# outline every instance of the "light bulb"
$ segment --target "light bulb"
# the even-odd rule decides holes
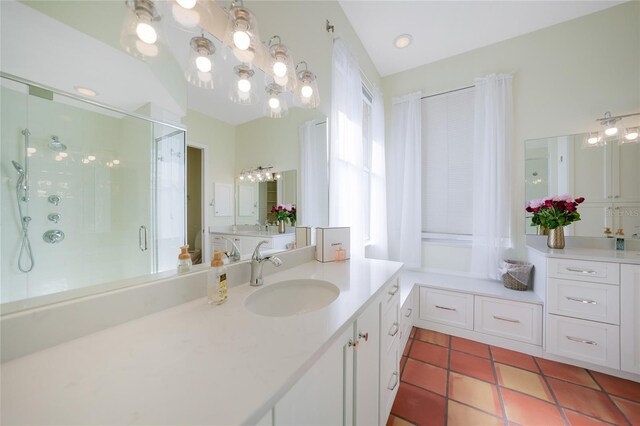
[[[609,127],[604,131],[605,135],[609,136],[613,136],[617,134],[618,132],[618,128],[616,127]]]
[[[38,151],[37,150],[37,149],[32,147],[28,147],[27,149],[27,153],[29,154],[33,154]]]
[[[251,83],[248,79],[244,78],[240,78],[238,81],[237,86],[238,86],[238,90],[243,93],[247,93],[250,92],[251,88]]]
[[[277,174],[276,175],[276,179],[280,179],[281,178],[281,174],[279,173]]]
[[[176,0],[177,3],[181,6],[186,9],[191,9],[194,7],[195,7],[197,0]]]
[[[89,161],[93,161],[96,160],[96,157],[92,155],[88,155],[90,156],[87,156],[87,158]]]
[[[242,181],[244,181],[244,179],[245,179],[243,175],[242,175],[238,178]]]
[[[90,161],[86,158],[85,158],[81,160],[83,164],[88,164],[89,162]]]
[[[600,139],[596,136],[591,136],[587,139],[587,143],[591,145],[598,143],[598,139]]]
[[[234,44],[238,49],[243,50],[247,50],[250,46],[251,39],[250,38],[246,31],[239,30],[234,32],[233,36],[233,40]]]
[[[114,159],[113,162],[113,164],[117,165],[120,164],[120,160]]]
[[[154,44],[157,40],[157,33],[154,27],[149,23],[141,20],[136,27],[136,33],[140,40],[145,43],[150,44]]]
[[[204,56],[198,56],[195,61],[196,63],[196,67],[197,67],[199,71],[206,73],[212,70],[212,63],[210,59],[208,57]]]
[[[276,77],[283,77],[286,75],[287,71],[287,67],[285,63],[280,61],[278,61],[273,64],[273,71]]]
[[[301,89],[301,95],[306,98],[310,98],[313,94],[313,89],[310,85],[306,84]]]
[[[268,103],[270,107],[270,108],[274,109],[274,110],[279,108],[280,107],[280,103],[279,99],[275,96],[274,96],[269,99]]]

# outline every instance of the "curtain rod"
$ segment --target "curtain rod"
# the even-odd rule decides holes
[[[471,85],[469,86],[468,86],[451,90],[439,93],[428,95],[421,97],[421,100],[450,93],[456,92],[459,91],[464,90],[475,87],[475,85]]]

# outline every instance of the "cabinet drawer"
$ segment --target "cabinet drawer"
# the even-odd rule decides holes
[[[400,309],[398,299],[396,299],[396,304],[387,304],[386,307],[383,301],[382,306],[381,333],[381,349],[383,354],[389,351],[390,349],[398,339],[400,330]]]
[[[391,304],[399,304],[400,298],[400,286],[399,279],[395,277],[392,282],[386,285],[382,297],[382,312],[385,312]]]
[[[475,331],[524,342],[537,345],[542,345],[542,308],[540,305],[510,301],[479,296],[475,296]]]
[[[473,294],[468,294],[435,289],[420,287],[420,319],[431,321],[463,328],[473,330]]]
[[[548,283],[548,309],[550,313],[583,319],[599,321],[618,325],[620,320],[620,287],[615,285],[581,282],[549,278]]]
[[[548,261],[548,271],[547,273],[549,278],[554,278],[594,282],[619,285],[619,264],[615,263],[587,261],[568,259],[549,258]]]
[[[400,317],[401,331],[401,342],[403,343],[407,341],[407,337],[410,333],[413,321],[412,322],[413,308],[413,290],[407,298],[404,303],[401,309]]]
[[[400,385],[400,368],[399,364],[400,356],[399,340],[397,339],[388,354],[382,354],[380,370],[381,374],[380,379],[380,424],[385,425],[388,418],[397,392]]]
[[[546,348],[547,352],[557,355],[617,369],[620,367],[620,339],[618,326],[548,314],[547,321]]]

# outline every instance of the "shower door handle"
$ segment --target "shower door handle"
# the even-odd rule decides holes
[[[147,232],[147,228],[144,226],[140,226],[139,231],[139,247],[141,251],[146,251],[148,248]]]

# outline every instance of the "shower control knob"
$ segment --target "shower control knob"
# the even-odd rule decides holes
[[[48,197],[48,201],[52,204],[56,206],[60,203],[61,199],[58,195],[51,195]]]
[[[61,219],[61,215],[58,213],[51,213],[47,216],[48,220],[49,220],[57,224]]]
[[[64,232],[60,230],[47,230],[43,235],[43,239],[46,243],[55,244],[60,242],[64,240],[65,236]]]

